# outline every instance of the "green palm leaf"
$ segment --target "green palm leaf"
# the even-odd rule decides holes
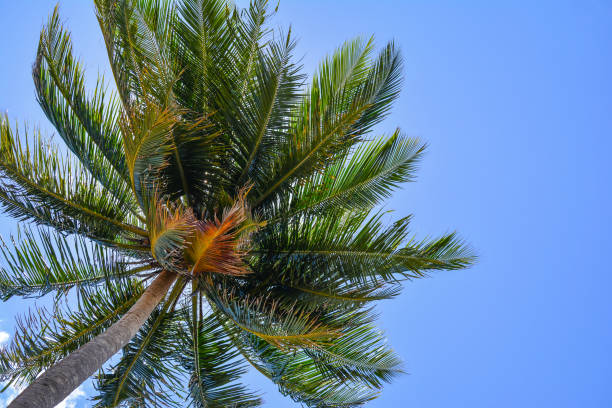
[[[248,127],[243,141],[245,146],[241,156],[246,158],[245,162],[241,165],[242,171],[237,180],[238,185],[244,184],[248,179],[255,183],[262,178],[261,173],[265,173],[268,163],[272,161],[275,145],[281,141],[289,129],[286,119],[295,108],[298,101],[298,91],[303,78],[298,72],[299,68],[290,61],[291,55],[296,43],[290,39],[290,32],[284,41],[279,43],[270,42],[268,54],[260,54],[256,63],[256,80],[253,88],[249,92],[246,107],[240,114],[241,121]]]
[[[241,361],[237,359],[238,353],[233,346],[227,335],[212,316],[193,316],[193,312],[198,314],[197,305],[191,314],[187,311],[183,311],[183,327],[179,332],[176,353],[176,359],[189,374],[188,389],[189,407],[204,407],[219,408],[228,406],[243,407],[259,406],[262,402],[258,397],[248,392],[245,387],[235,382],[246,372],[246,368]]]
[[[342,381],[362,381],[372,387],[381,388],[383,382],[389,382],[396,376],[402,373],[400,360],[387,346],[381,333],[371,325],[362,325],[349,330],[333,344],[329,346],[306,351],[316,364],[320,366],[321,370]]]
[[[58,303],[51,313],[45,309],[37,309],[16,322],[17,328],[11,344],[5,349],[0,350],[0,381],[18,385],[30,382],[40,373],[101,333],[119,319],[138,299],[144,288],[142,284],[135,281],[122,280],[108,283],[105,288],[88,289],[82,288],[78,304],[73,308],[60,308]]]
[[[418,140],[405,138],[397,131],[389,138],[381,138],[360,144],[352,154],[333,164],[320,173],[316,173],[303,184],[296,186],[292,195],[288,197],[286,205],[279,208],[273,208],[269,217],[292,216],[305,212],[322,212],[331,208],[335,210],[342,208],[348,210],[356,210],[360,208],[371,208],[386,198],[401,184],[413,180],[416,166],[421,157],[424,147]]]
[[[252,254],[261,257],[253,261],[253,269],[260,278],[283,283],[289,282],[298,286],[310,281],[320,279],[324,281],[338,279],[370,285],[377,285],[383,282],[394,282],[399,278],[421,278],[427,271],[443,269],[460,269],[474,261],[474,254],[453,234],[445,235],[438,239],[420,241],[408,240],[410,217],[402,219],[385,228],[381,222],[382,212],[370,217],[368,212],[348,213],[342,216],[333,213],[325,215],[305,216],[299,219],[274,225],[263,230],[259,236],[261,240]]]
[[[173,338],[172,334],[177,328],[177,320],[179,316],[179,311],[173,309],[185,283],[177,282],[164,305],[156,309],[129,344],[124,349],[120,360],[109,371],[98,374],[96,387],[101,393],[94,398],[97,407],[113,407],[119,404],[134,404],[138,406],[147,404],[155,406],[179,406],[174,403],[169,391],[176,390],[179,383],[179,374],[171,362],[173,347]]]
[[[401,65],[401,60],[391,44],[372,65],[369,57],[372,50],[372,41],[365,43],[359,39],[346,43],[321,65],[303,102],[297,109],[295,122],[291,124],[294,135],[279,149],[281,153],[266,183],[269,187],[262,191],[254,203],[260,204],[278,189],[294,180],[307,176],[329,164],[329,158],[340,155],[362,138],[378,120],[382,119],[389,105],[398,94]]]
[[[246,333],[251,334],[282,349],[288,350],[308,346],[316,347],[320,343],[327,342],[339,336],[339,331],[334,327],[321,324],[313,314],[297,305],[285,305],[281,308],[279,304],[266,298],[251,298],[240,295],[231,288],[222,286],[213,289],[209,288],[206,292],[212,306],[221,313],[237,327]]]
[[[10,238],[13,244],[12,249],[7,242],[3,241],[0,250],[2,252],[5,268],[0,269],[0,295],[4,301],[14,296],[39,297],[54,291],[58,296],[67,293],[70,289],[101,285],[112,280],[123,279],[155,268],[148,262],[131,262],[114,251],[79,237],[69,240],[64,236],[46,229],[40,229],[35,233],[27,227],[16,239]]]
[[[118,107],[113,98],[107,99],[105,94],[103,80],[99,80],[91,99],[87,97],[84,84],[85,78],[81,65],[72,54],[72,42],[69,34],[60,23],[57,6],[47,24],[42,30],[33,75],[39,102],[44,112],[57,129],[60,135],[67,145],[83,163],[112,193],[122,197],[126,194],[122,181],[127,180],[127,168],[117,121],[118,117]]]
[[[35,211],[19,213],[20,206],[15,206],[14,203],[23,203],[22,197],[27,196],[28,203],[22,207],[46,206],[60,218],[74,219],[78,224],[74,226],[76,231],[84,231],[100,238],[113,239],[121,232],[131,233],[143,236],[147,235],[146,231],[130,223],[139,222],[121,209],[123,204],[107,194],[90,174],[68,158],[62,159],[59,155],[57,149],[39,135],[30,138],[25,134],[26,147],[23,147],[18,129],[13,132],[5,116],[0,123],[0,173],[3,177],[0,196],[7,197],[3,201],[8,208],[16,211],[19,217],[28,218],[45,223],[46,219],[37,219]],[[27,146],[28,140],[32,140],[32,146]]]
[[[231,86],[233,81],[224,81],[227,75],[235,74],[232,58],[234,50],[236,32],[230,31],[233,8],[228,1],[224,0],[207,1],[203,0],[179,0],[177,4],[177,12],[180,17],[176,21],[174,52],[177,56],[179,66],[188,68],[184,72],[176,89],[177,98],[184,106],[188,106],[196,112],[207,113],[217,109],[216,101],[220,97],[213,94],[215,90],[224,91],[223,96],[227,96],[226,86]],[[217,114],[222,115],[223,111]],[[208,105],[212,102],[213,106]]]
[[[219,318],[226,330],[230,333],[232,340],[245,359],[262,374],[267,377],[277,385],[280,392],[291,397],[294,401],[303,403],[310,407],[343,407],[347,408],[360,406],[376,397],[377,392],[369,387],[358,382],[339,380],[329,375],[327,371],[321,370],[320,366],[305,351],[296,351],[292,353],[284,353],[271,344],[253,335],[236,330],[229,321]]]

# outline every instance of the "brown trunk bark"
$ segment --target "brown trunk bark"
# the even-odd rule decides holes
[[[10,404],[8,408],[53,408],[67,397],[74,390],[97,371],[103,364],[129,342],[150,315],[153,310],[165,296],[176,277],[175,273],[164,271],[158,275],[137,301],[123,317],[104,332],[47,370],[31,384]]]

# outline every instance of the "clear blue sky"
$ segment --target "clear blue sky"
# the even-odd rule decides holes
[[[300,42],[297,50],[310,74],[319,59],[351,36],[375,34],[379,45],[392,38],[401,46],[406,62],[404,91],[391,116],[378,130],[389,132],[399,125],[407,133],[431,143],[417,181],[400,190],[388,204],[399,215],[415,213],[414,230],[421,236],[457,229],[481,254],[480,263],[471,270],[433,274],[430,278],[409,283],[400,298],[381,304],[381,324],[410,372],[387,387],[372,407],[557,407],[612,407],[612,295],[612,271],[606,257],[612,249],[611,228],[610,151],[612,147],[612,2],[598,1],[443,1],[282,0],[275,24],[291,25]],[[55,0],[0,2],[0,108],[14,118],[33,120],[48,128],[37,106],[30,74],[39,30]],[[97,69],[106,70],[104,48],[88,1],[64,0],[62,13],[74,35],[76,47],[94,78]],[[253,374],[246,378],[264,392],[269,407],[294,406],[263,379]],[[12,332],[12,316],[27,309],[24,301],[15,301],[0,307],[0,330]],[[13,223],[2,217],[1,233],[14,229]],[[72,399],[78,408],[90,406],[83,397]]]

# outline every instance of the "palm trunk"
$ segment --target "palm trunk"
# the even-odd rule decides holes
[[[51,408],[63,401],[68,395],[99,369],[110,358],[129,342],[150,315],[153,310],[165,296],[177,276],[174,272],[162,271],[144,292],[139,299],[121,319],[105,331],[46,371],[32,383],[10,404],[8,408]]]

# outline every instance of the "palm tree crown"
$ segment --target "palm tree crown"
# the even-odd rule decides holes
[[[266,0],[253,0],[248,8],[240,11],[227,0],[95,0],[95,10],[104,39],[114,82],[111,93],[102,77],[93,91],[86,91],[84,74],[56,8],[41,33],[33,74],[39,104],[70,151],[65,153],[36,132],[11,125],[6,117],[1,120],[0,161],[0,202],[5,213],[32,224],[3,246],[5,268],[0,271],[0,296],[5,300],[15,296],[34,297],[56,292],[53,311],[40,310],[19,321],[14,342],[0,354],[0,377],[12,384],[25,384],[108,329],[131,308],[161,273],[176,276],[163,298],[114,362],[96,375],[96,406],[183,406],[212,407],[260,405],[260,398],[238,382],[247,362],[277,385],[281,393],[312,407],[353,407],[374,399],[382,385],[401,372],[400,361],[373,324],[372,302],[397,296],[403,280],[424,276],[429,271],[469,267],[475,256],[453,233],[420,242],[409,233],[409,216],[387,225],[379,206],[400,184],[411,180],[425,145],[396,131],[387,136],[372,136],[372,128],[384,119],[400,90],[402,61],[393,42],[375,54],[372,40],[355,39],[344,44],[322,62],[308,83],[292,56],[295,45],[290,33],[266,28]]]

